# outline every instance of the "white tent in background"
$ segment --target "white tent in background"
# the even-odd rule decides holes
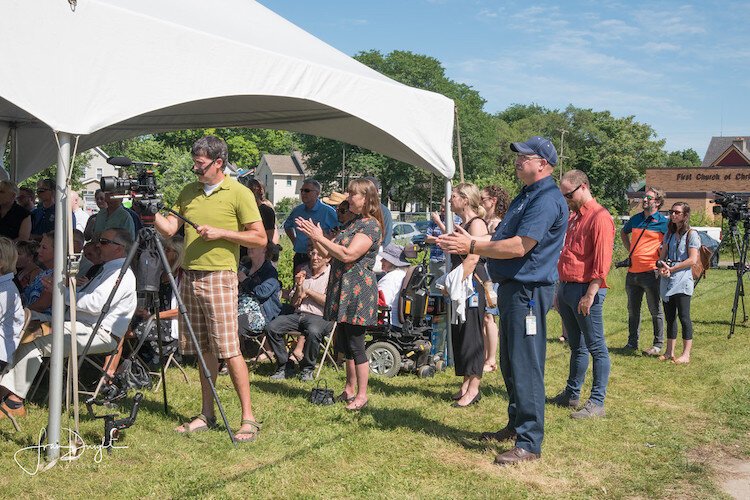
[[[240,126],[291,130],[340,140],[376,151],[449,178],[453,176],[452,142],[454,103],[444,96],[399,84],[322,42],[252,0],[220,0],[212,3],[178,0],[79,0],[74,13],[66,0],[4,0],[0,6],[0,46],[4,47],[0,72],[0,134],[14,124],[17,137],[17,178],[22,179],[54,163],[58,151],[50,129],[81,136],[79,150],[150,132],[210,126]]]
[[[452,153],[454,103],[442,95],[411,88],[377,73],[307,33],[252,0],[218,0],[210,3],[192,0],[4,0],[0,5],[0,46],[4,52],[0,68],[0,142],[9,135],[13,154],[8,167],[16,179],[23,179],[57,161],[59,165],[56,227],[53,319],[54,338],[50,390],[49,459],[59,457],[60,397],[62,390],[62,348],[64,240],[65,185],[74,141],[80,151],[116,140],[153,132],[188,128],[236,126],[283,129],[336,139],[373,150],[451,179],[455,169]]]

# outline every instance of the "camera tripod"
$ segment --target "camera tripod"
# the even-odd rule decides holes
[[[153,224],[153,217],[148,218],[142,217],[144,225],[137,234],[136,240],[128,253],[122,266],[114,286],[104,305],[86,345],[80,354],[78,363],[80,367],[103,320],[110,308],[111,304],[123,278],[139,250],[141,251],[137,284],[137,290],[147,292],[151,308],[155,309],[160,362],[163,385],[163,398],[165,413],[168,413],[167,392],[163,358],[163,349],[157,292],[160,277],[159,266],[167,273],[169,283],[178,305],[178,309],[184,320],[188,336],[195,350],[203,375],[207,380],[231,441],[236,446],[235,439],[199,345],[184,304],[179,294],[178,288],[163,247]],[[149,278],[155,278],[156,287],[140,284],[145,281]],[[196,226],[180,215],[175,214],[191,225]],[[104,369],[105,374],[109,367],[109,363]]]
[[[744,232],[741,241],[739,231],[739,220],[729,218],[729,236],[731,243],[733,258],[737,279],[732,309],[732,314],[729,333],[727,338],[731,338],[734,334],[737,319],[738,307],[741,303],[742,311],[743,323],[748,322],[748,316],[746,311],[744,298],[745,294],[744,289],[744,274],[748,272],[747,263],[747,254],[750,243],[750,219],[746,218],[742,220],[744,227]],[[716,251],[718,253],[727,238],[723,237]],[[735,250],[737,251],[737,259],[734,258]]]

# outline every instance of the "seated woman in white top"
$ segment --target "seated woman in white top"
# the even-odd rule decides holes
[[[4,371],[5,367],[12,361],[14,353],[20,341],[24,319],[24,312],[19,291],[13,281],[18,255],[14,243],[6,237],[0,237],[0,374]]]
[[[391,325],[397,328],[401,328],[398,311],[400,293],[402,285],[407,269],[410,264],[403,258],[403,247],[390,242],[390,244],[380,251],[379,255],[382,259],[382,270],[387,273],[378,281],[378,290],[383,293],[386,305],[391,306]]]

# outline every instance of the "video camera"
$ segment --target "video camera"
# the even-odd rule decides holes
[[[713,202],[716,206],[713,207],[713,214],[721,214],[730,221],[750,220],[750,211],[748,208],[748,196],[742,194],[713,191],[716,196]]]
[[[112,165],[121,167],[136,166],[141,168],[135,178],[120,178],[113,176],[105,176],[100,179],[100,187],[102,191],[118,194],[130,194],[133,198],[133,202],[139,209],[141,215],[147,217],[155,215],[162,207],[161,196],[158,192],[154,171],[146,168],[160,165],[154,162],[134,162],[126,157],[110,157],[106,161]]]

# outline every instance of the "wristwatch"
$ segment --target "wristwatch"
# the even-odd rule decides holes
[[[470,245],[468,254],[473,254],[474,252],[474,251],[476,240],[473,240],[472,238]]]

